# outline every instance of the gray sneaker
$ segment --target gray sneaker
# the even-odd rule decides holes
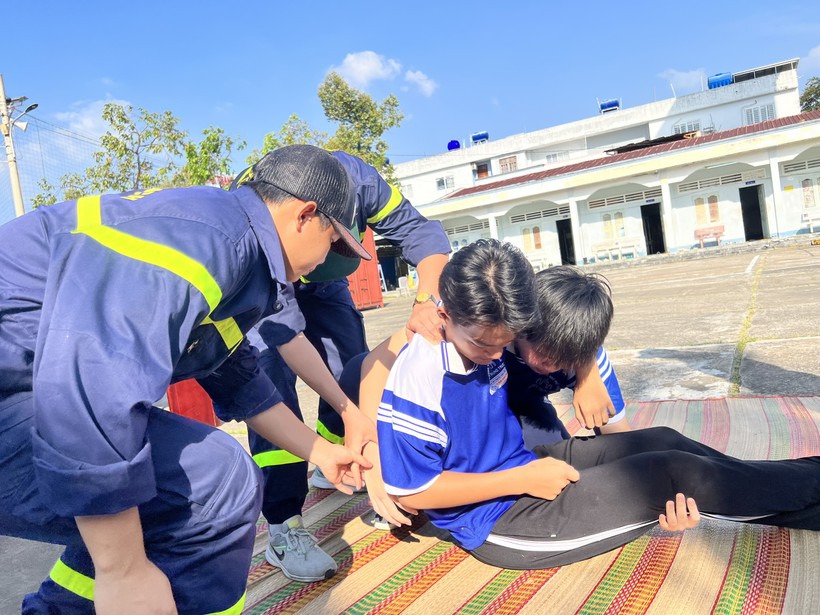
[[[337,487],[326,478],[318,467],[316,467],[311,475],[309,479],[309,485],[319,489],[324,489],[335,490]],[[353,490],[354,494],[367,492],[367,487],[363,485],[361,489],[357,489],[353,484],[348,486]]]
[[[310,582],[319,581],[331,578],[337,572],[337,565],[333,558],[317,546],[317,539],[305,528],[301,515],[296,515],[283,523],[269,526],[269,543],[265,553],[266,560],[272,565],[282,569],[285,576],[293,580],[304,582]]]

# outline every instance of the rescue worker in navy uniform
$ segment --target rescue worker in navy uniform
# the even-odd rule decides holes
[[[371,258],[350,231],[354,215],[354,193],[345,168],[327,152],[311,146],[290,146],[271,152],[256,165],[254,181],[232,193],[207,187],[159,190],[89,197],[38,209],[0,227],[0,476],[0,534],[66,545],[65,551],[38,592],[23,599],[24,614],[241,613],[260,505],[259,470],[231,435],[152,406],[172,381],[195,376],[211,396],[222,420],[241,419],[282,447],[319,465],[335,483],[362,483],[350,473],[352,463],[369,464],[359,455],[319,437],[296,419],[267,375],[258,368],[258,353],[243,336],[258,320],[282,308],[278,290],[315,268],[332,249],[363,258]]]
[[[294,284],[294,290],[282,311],[260,322],[252,339],[262,352],[261,365],[281,391],[290,390],[288,406],[302,419],[295,390],[296,374],[288,368],[290,345],[300,344],[302,335],[313,344],[337,380],[350,358],[367,351],[362,314],[355,308],[346,278],[360,263],[358,258],[331,254],[324,264]],[[440,222],[428,220],[418,212],[396,187],[389,185],[373,167],[357,157],[337,150],[331,154],[345,167],[353,182],[356,194],[355,226],[362,234],[368,225],[382,237],[401,248],[403,259],[418,269],[417,293],[407,325],[408,336],[418,332],[435,342],[441,339],[441,325],[436,309],[439,276],[448,259],[450,244]],[[306,582],[330,578],[338,569],[334,559],[316,544],[316,539],[305,529],[300,515],[308,490],[308,464],[285,453],[251,430],[249,434],[250,449],[264,473],[263,514],[269,523],[269,542],[265,558],[290,578]],[[331,442],[344,443],[353,450],[360,451],[364,440],[345,440],[346,427],[357,417],[364,416],[340,391],[340,396],[357,412],[340,414],[339,405],[323,399],[319,406],[317,431]],[[311,484],[321,488],[332,488],[320,470],[311,475]],[[253,176],[249,169],[239,174],[231,187],[240,186]],[[375,427],[365,418],[374,433],[368,438],[375,441]]]

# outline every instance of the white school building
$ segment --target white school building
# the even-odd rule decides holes
[[[618,100],[600,101],[600,114],[584,120],[492,141],[487,133],[474,133],[466,147],[452,140],[446,153],[398,164],[394,169],[403,192],[426,217],[441,220],[455,250],[481,237],[495,237],[520,246],[537,269],[556,264],[583,264],[608,259],[626,258],[813,232],[820,226],[820,111],[800,113],[797,59],[744,71],[714,75],[704,91],[631,108],[621,108]]]

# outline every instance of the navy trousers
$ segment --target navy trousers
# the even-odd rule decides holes
[[[306,321],[305,335],[318,351],[334,376],[338,380],[346,363],[354,356],[367,351],[362,313],[356,310],[345,280],[325,283],[299,284],[296,288],[296,299]],[[300,514],[307,494],[307,463],[294,458],[249,429],[249,446],[264,474],[263,514],[270,524],[281,523],[292,516]],[[295,389],[296,376],[287,366],[275,348],[269,348],[262,353],[260,364],[283,395],[286,403],[301,421],[302,414]],[[329,404],[319,401],[317,431],[329,440],[338,443],[344,442],[344,426],[342,420]]]
[[[139,507],[147,556],[169,577],[179,614],[201,615],[205,613],[240,612],[250,565],[261,496],[259,470],[240,445],[230,435],[195,421],[155,408],[151,411],[146,436],[151,444],[158,493],[155,498]],[[73,518],[56,517],[39,492],[32,459],[31,432],[33,421],[32,392],[25,392],[0,400],[0,516],[0,534],[65,545],[65,551],[37,593],[26,596],[22,610],[25,615],[88,615],[93,613],[93,566]]]

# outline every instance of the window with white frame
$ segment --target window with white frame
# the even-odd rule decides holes
[[[501,173],[505,173],[512,172],[517,170],[517,156],[512,156],[499,159],[499,164]]]
[[[769,104],[759,105],[745,109],[744,125],[756,124],[768,120],[775,119],[774,105],[770,103]]]
[[[568,158],[568,154],[565,150],[560,152],[555,152],[545,154],[545,162],[549,164],[557,163]]]
[[[413,194],[413,190],[412,185],[408,184],[401,184],[399,189],[402,194],[407,198],[412,198]]]
[[[689,120],[685,121],[681,121],[673,125],[673,134],[683,134],[685,133],[699,131],[701,127],[699,120]]]
[[[447,176],[445,177],[441,177],[436,179],[436,186],[438,190],[452,189],[454,186],[454,176]]]

